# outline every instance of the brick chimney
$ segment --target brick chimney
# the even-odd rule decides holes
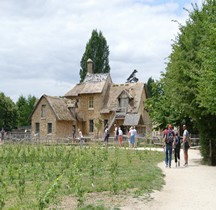
[[[93,61],[89,58],[87,61],[87,71],[89,74],[93,74]]]

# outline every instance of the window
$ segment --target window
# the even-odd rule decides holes
[[[52,133],[52,123],[48,123],[47,128],[47,133],[50,134]]]
[[[46,115],[46,105],[42,105],[41,108],[41,117],[45,117]]]
[[[94,120],[89,120],[89,132],[94,132]]]
[[[120,112],[126,112],[127,111],[128,103],[128,101],[129,103],[128,98],[120,98],[119,104]]]
[[[88,105],[89,109],[93,109],[94,107],[94,98],[93,97],[89,97],[89,101]]]
[[[39,123],[35,123],[35,134],[40,132],[40,124]]]

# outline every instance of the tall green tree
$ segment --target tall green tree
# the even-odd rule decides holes
[[[205,17],[204,19],[203,17],[203,29],[205,32],[205,37],[203,37],[203,39],[198,56],[201,61],[202,59],[202,64],[200,72],[200,75],[198,79],[198,92],[197,99],[200,105],[200,106],[205,108],[209,114],[215,115],[216,113],[216,62],[215,58],[216,54],[216,29],[215,31],[216,25],[216,1],[212,1],[212,3],[206,4],[204,8],[206,12],[204,13]]]
[[[147,82],[146,87],[147,85],[147,97],[150,98],[152,97],[152,90],[153,92],[152,88],[153,90],[153,85],[155,81],[154,80],[152,77],[150,77]]]
[[[169,61],[167,65],[166,72],[161,75],[161,79],[153,85],[153,91],[152,98],[148,99],[146,103],[146,106],[154,122],[161,127],[166,124],[171,123],[178,125],[183,124],[187,124],[190,132],[193,133],[193,130],[197,129],[200,136],[201,153],[205,161],[212,165],[216,165],[216,101],[215,99],[216,91],[215,87],[216,83],[216,64],[215,60],[216,54],[216,29],[216,0],[207,0],[203,2],[201,9],[194,3],[192,10],[188,11],[189,15],[189,18],[184,26],[179,23],[179,33],[172,45],[172,52],[169,57]]]
[[[10,131],[11,130],[17,126],[17,122],[18,112],[17,108],[14,102],[8,97],[3,94],[5,93],[0,92],[0,130],[3,127],[6,131]]]
[[[18,126],[29,126],[30,124],[29,117],[32,112],[37,99],[35,96],[33,96],[29,95],[26,99],[25,97],[21,95],[18,99],[17,103],[16,104],[18,111],[19,116],[18,119]]]
[[[192,11],[189,11],[189,18],[186,22],[185,26],[180,25],[180,32],[172,46],[172,52],[170,56],[166,71],[162,79],[164,83],[164,96],[170,98],[169,103],[171,107],[175,107],[175,110],[178,114],[178,119],[182,118],[187,119],[187,123],[190,123],[196,126],[200,134],[201,152],[205,160],[209,162],[212,165],[216,165],[216,123],[215,125],[216,118],[215,107],[216,103],[214,99],[216,91],[214,87],[215,81],[215,54],[216,44],[215,40],[216,8],[216,0],[207,0],[203,2],[201,9],[200,10],[196,4],[193,7]]]
[[[169,95],[165,95],[164,88],[165,85],[163,80],[161,79],[162,80],[154,81],[151,85],[151,97],[146,100],[145,103],[145,108],[148,112],[152,120],[153,126],[155,128],[162,129],[166,128],[168,124],[171,124],[177,126],[181,123],[181,119],[179,113],[175,108],[175,107],[171,102],[170,104],[170,99]]]
[[[84,80],[87,73],[87,60],[90,58],[93,62],[94,63],[93,68],[93,73],[108,73],[110,72],[109,59],[109,47],[107,44],[107,42],[101,31],[97,32],[97,30],[93,30],[92,33],[91,37],[86,45],[86,49],[82,57],[80,64],[81,67],[80,72],[80,80],[81,82]]]
[[[160,81],[156,81],[153,83],[151,83],[151,97],[148,97],[144,104],[145,104],[145,108],[148,112],[152,120],[153,127],[155,128],[162,129],[165,127],[166,127],[167,121],[166,116],[168,115],[165,113],[166,111],[165,101],[166,102],[164,95],[164,90],[163,86],[164,84]]]

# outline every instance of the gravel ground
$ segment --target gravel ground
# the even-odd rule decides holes
[[[121,208],[121,210],[168,210],[172,209],[179,210],[216,210],[216,167],[207,166],[201,165],[201,158],[199,150],[189,149],[189,163],[188,167],[183,167],[183,151],[181,151],[181,166],[176,168],[173,160],[171,168],[165,168],[164,162],[160,163],[159,166],[163,171],[165,175],[165,181],[166,183],[161,191],[157,191],[151,194],[151,198],[150,201],[145,201],[141,199],[128,199],[126,203]]]

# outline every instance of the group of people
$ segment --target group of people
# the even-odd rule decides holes
[[[181,144],[183,149],[184,155],[184,162],[185,160],[184,166],[188,166],[188,150],[190,146],[189,137],[189,133],[186,127],[186,125],[183,125],[183,136],[182,143],[179,134],[172,129],[172,125],[170,124],[163,134],[164,143],[165,157],[165,163],[166,167],[170,167],[171,168],[172,157],[172,153],[174,149],[174,154],[176,167],[179,166],[180,166],[180,154]]]
[[[118,142],[119,147],[122,147],[123,143],[123,131],[120,125],[119,128],[115,123],[114,125],[114,141],[117,142]],[[132,126],[129,131],[128,134],[129,143],[129,147],[135,147],[135,143],[136,143],[135,139],[137,135],[137,132],[134,126]],[[108,144],[108,140],[110,135],[108,127],[108,125],[106,125],[104,131],[104,143],[105,141],[107,145]]]
[[[129,130],[127,135],[128,137],[129,148],[130,147],[135,147],[136,141],[137,132],[134,126],[131,126]],[[115,123],[114,125],[115,129],[114,130],[114,140],[117,141],[118,141],[119,147],[122,147],[123,136],[123,132],[121,126],[117,127]]]
[[[78,138],[80,146],[82,146],[84,141],[83,137],[83,133],[82,133],[81,129],[78,128],[77,133],[78,131]],[[75,126],[73,126],[72,133],[72,140],[74,141],[76,138],[76,130]]]
[[[180,150],[182,145],[184,156],[184,162],[185,160],[184,166],[188,166],[188,150],[190,146],[190,142],[189,133],[186,127],[186,125],[183,125],[183,136],[182,143],[180,137],[177,131],[176,132],[172,129],[172,125],[171,124],[164,130],[163,135],[164,142],[165,160],[165,166],[171,168],[172,157],[173,151],[174,153],[175,163],[176,167],[180,166]],[[123,132],[121,126],[117,127],[116,123],[115,125],[114,123],[114,140],[118,143],[119,147],[122,147],[123,137]],[[129,147],[135,147],[136,143],[136,140],[137,132],[134,126],[131,126],[129,131],[128,133],[128,137]],[[109,136],[110,134],[108,125],[106,125],[104,131],[104,141],[107,145],[108,144]],[[83,136],[82,132],[79,128],[78,131],[78,137],[80,145],[84,144],[83,143]],[[73,138],[75,138],[75,129],[73,129]]]
[[[118,128],[116,124],[114,124],[114,139],[117,143],[118,142],[119,147],[122,147],[123,137],[123,132],[121,127],[119,126]],[[109,134],[108,126],[105,128],[105,136],[104,140],[107,144],[108,142],[109,135],[108,132]]]
[[[130,128],[130,129],[128,133],[129,143],[129,147],[135,147],[136,144],[136,140],[137,132],[134,126],[133,126],[131,127]]]
[[[118,127],[117,128],[116,124],[114,124],[114,140],[117,141],[118,141],[119,148],[120,147],[122,147],[123,136],[123,132],[121,127],[120,126]]]

